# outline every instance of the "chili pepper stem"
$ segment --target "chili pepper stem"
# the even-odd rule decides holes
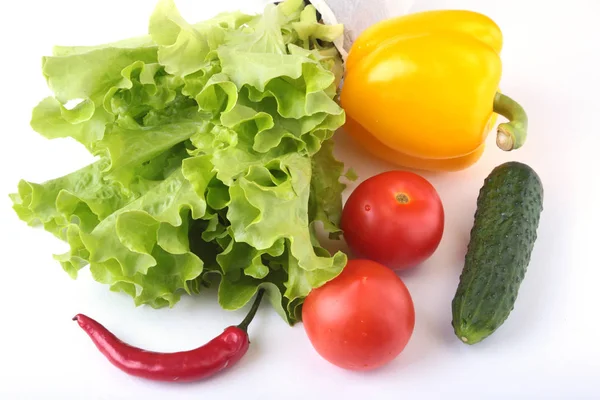
[[[507,118],[510,122],[503,123],[498,126],[496,143],[499,148],[505,151],[509,151],[521,148],[527,138],[528,118],[526,112],[519,103],[507,96],[498,92],[495,96],[494,100],[493,111]]]
[[[264,289],[260,289],[250,310],[247,315],[241,323],[237,326],[238,328],[244,330],[242,331],[247,331],[249,325],[252,321],[259,307],[262,298],[264,294]]]

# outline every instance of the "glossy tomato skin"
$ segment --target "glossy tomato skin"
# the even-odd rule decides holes
[[[316,350],[324,359],[341,368],[352,370],[371,370],[387,364],[400,354],[411,338],[415,323],[415,313],[412,298],[407,288],[399,277],[390,269],[378,263],[368,260],[350,260],[345,268],[339,276],[321,287],[311,291],[305,300],[302,311],[303,323],[309,339]]]
[[[402,270],[414,267],[425,261],[435,252],[443,236],[445,216],[442,201],[433,185],[420,175],[407,171],[388,171],[372,177],[364,181],[352,192],[344,206],[341,222],[345,240],[355,257],[374,260],[395,270]]]

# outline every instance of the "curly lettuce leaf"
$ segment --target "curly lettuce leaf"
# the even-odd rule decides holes
[[[200,158],[188,158],[183,161],[182,168],[175,171],[163,181],[149,189],[144,195],[122,207],[103,220],[90,232],[79,231],[79,237],[69,242],[71,250],[67,253],[58,257],[65,270],[75,272],[80,265],[81,254],[89,253],[88,260],[94,278],[101,282],[110,284],[111,288],[121,290],[133,296],[136,304],[149,304],[153,306],[174,305],[180,297],[180,291],[188,291],[187,282],[196,278],[201,274],[203,265],[201,259],[190,251],[188,236],[189,218],[198,219],[205,215],[206,201],[202,195],[211,177],[210,169],[202,168],[207,161]],[[156,276],[164,276],[163,282],[159,282]],[[165,286],[171,289],[164,292]]]
[[[131,201],[132,196],[118,184],[112,183],[103,179],[102,171],[106,165],[99,161],[63,177],[51,180],[43,184],[34,183],[23,180],[18,184],[18,193],[12,194],[13,207],[19,217],[33,227],[40,225],[61,239],[65,239],[63,229],[71,223],[77,224],[84,231],[89,232],[94,228],[104,219]]]
[[[341,60],[330,40],[341,33],[341,27],[325,26],[317,22],[315,9],[298,0],[266,5],[263,14],[224,13],[194,24],[185,21],[172,0],[160,0],[150,19],[147,35],[95,46],[55,47],[52,56],[44,58],[43,73],[54,95],[41,101],[32,113],[31,126],[45,138],[71,138],[82,144],[98,161],[66,176],[40,184],[22,181],[11,196],[16,214],[29,225],[39,225],[69,244],[68,252],[55,256],[65,271],[75,279],[80,269],[89,266],[93,278],[113,290],[131,296],[137,306],[173,307],[185,293],[191,295],[218,280],[218,301],[225,310],[236,310],[246,305],[260,288],[264,288],[273,307],[290,325],[300,319],[300,307],[307,293],[338,275],[346,264],[345,253],[331,254],[320,246],[314,227],[320,222],[331,235],[339,235],[343,165],[333,157],[332,135],[345,121],[344,111],[335,101],[341,73]]]
[[[159,45],[158,54],[158,60],[169,74],[180,77],[184,77],[200,70],[205,64],[210,53],[224,42],[228,31],[236,29],[252,18],[242,13],[229,13],[201,23],[193,25],[187,22],[180,14],[173,0],[164,0],[159,2],[153,14],[150,19],[149,32],[153,40]]]
[[[82,53],[74,51],[68,55],[44,57],[42,63],[42,70],[50,88],[53,92],[56,99],[62,103],[76,99],[93,99],[100,95],[104,95],[110,87],[118,83],[121,78],[121,71],[126,67],[137,61],[148,63],[157,63],[157,46],[151,47],[137,47],[133,48],[119,47],[103,47]]]
[[[346,187],[340,180],[340,176],[346,176],[346,178],[353,181],[357,178],[352,170],[344,174],[344,164],[336,159],[333,154],[334,144],[333,140],[324,141],[320,151],[312,158],[312,173],[308,215],[312,223],[318,222],[322,223],[325,231],[329,233],[331,239],[339,239],[342,233],[340,224],[343,206],[342,201],[342,194]]]

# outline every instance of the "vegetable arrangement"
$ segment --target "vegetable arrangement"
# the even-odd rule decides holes
[[[342,204],[343,178],[354,180],[356,175],[333,156],[333,134],[342,126],[364,149],[397,166],[423,170],[453,171],[469,167],[483,155],[485,138],[501,114],[510,120],[498,126],[497,145],[506,152],[522,147],[527,134],[527,115],[520,105],[500,92],[502,32],[490,18],[474,12],[446,10],[418,13],[381,22],[366,30],[354,43],[345,65],[332,42],[344,34],[342,25],[323,25],[315,8],[301,0],[290,0],[267,5],[260,16],[231,11],[192,25],[183,19],[171,0],[160,0],[150,20],[148,35],[97,46],[55,48],[52,56],[43,58],[43,72],[54,95],[42,100],[33,111],[31,126],[47,139],[71,137],[81,143],[97,161],[72,173],[44,183],[21,181],[11,198],[17,215],[29,225],[39,225],[70,245],[69,252],[55,257],[72,278],[87,265],[95,280],[129,296],[137,306],[174,307],[183,294],[193,295],[206,286],[218,284],[218,301],[224,310],[238,310],[256,298],[246,319],[195,350],[165,354],[140,349],[123,342],[95,320],[80,313],[74,318],[110,363],[130,374],[151,380],[187,382],[204,379],[236,364],[249,348],[248,326],[265,295],[276,312],[290,325],[302,320],[309,340],[322,357],[341,368],[366,371],[388,364],[404,350],[413,334],[416,313],[410,292],[396,272],[416,267],[432,256],[442,240],[446,210],[434,186],[418,173],[395,169],[365,179]],[[493,334],[510,315],[531,257],[543,204],[543,185],[533,169],[522,163],[510,162],[493,169],[481,188],[463,272],[452,305],[452,326],[460,341],[472,345]],[[330,253],[318,242],[317,225],[334,239],[345,238],[352,254]]]

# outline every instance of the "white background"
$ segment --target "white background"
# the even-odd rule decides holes
[[[503,90],[521,102],[530,116],[530,134],[525,148],[507,155],[494,147],[492,135],[484,158],[469,170],[450,174],[425,174],[439,191],[447,212],[445,235],[437,253],[418,269],[402,275],[415,300],[417,320],[413,338],[400,357],[383,369],[364,374],[341,370],[322,360],[311,347],[301,324],[290,329],[269,307],[262,307],[250,330],[252,345],[246,357],[228,373],[197,385],[158,384],[129,377],[111,366],[70,318],[80,311],[96,318],[129,343],[160,351],[174,351],[196,347],[221,332],[225,326],[240,322],[245,310],[233,314],[220,310],[211,290],[196,298],[186,298],[173,309],[134,308],[130,298],[110,292],[84,272],[73,282],[50,256],[65,248],[48,234],[28,227],[14,216],[7,194],[15,190],[20,178],[40,182],[69,172],[90,160],[82,147],[68,140],[46,141],[29,128],[30,109],[48,93],[39,62],[54,44],[95,44],[145,33],[154,2],[114,0],[93,1],[13,1],[2,5],[0,31],[0,152],[0,398],[5,399],[330,399],[361,399],[368,395],[378,399],[501,399],[600,398],[600,286],[598,189],[600,92],[600,1],[446,0],[419,0],[413,9],[464,8],[486,13],[502,27],[505,36]],[[507,322],[492,337],[472,348],[455,339],[450,324],[450,304],[459,278],[479,186],[493,167],[507,160],[522,160],[538,171],[545,185],[545,207],[533,256],[515,308]],[[357,170],[362,179],[392,167],[361,153],[341,132],[337,135],[339,157]],[[178,5],[188,20],[204,18],[235,1],[179,0]]]

